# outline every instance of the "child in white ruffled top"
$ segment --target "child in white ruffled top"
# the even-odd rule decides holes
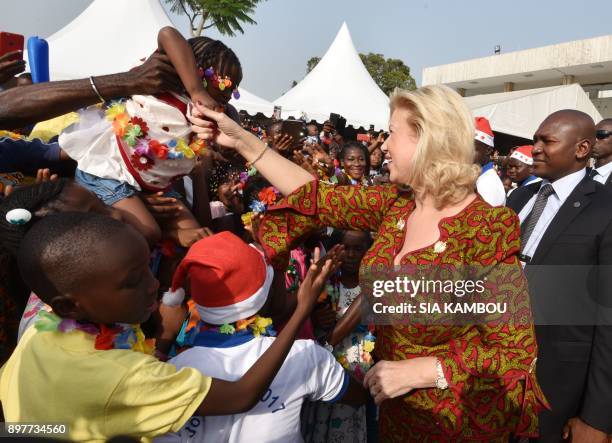
[[[151,246],[161,239],[161,229],[138,195],[143,192],[166,192],[169,197],[181,197],[173,191],[168,192],[173,182],[190,173],[205,148],[205,143],[192,136],[189,122],[186,117],[190,112],[190,106],[220,107],[233,117],[238,117],[235,109],[227,104],[232,95],[239,97],[237,87],[243,77],[239,60],[233,52],[221,42],[204,37],[196,37],[187,41],[173,28],[167,27],[160,30],[158,37],[159,51],[166,53],[179,76],[185,90],[183,94],[167,93],[151,96],[132,96],[123,101],[88,108],[80,112],[80,121],[61,134],[59,144],[78,164],[75,176],[78,183],[95,193],[107,204],[122,211],[125,219],[146,237]],[[179,215],[163,227],[164,234],[182,246],[189,246],[204,235],[204,231],[187,208],[183,205]]]

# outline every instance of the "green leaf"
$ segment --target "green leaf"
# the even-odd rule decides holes
[[[207,29],[214,26],[222,35],[235,36],[237,32],[244,33],[243,24],[248,24],[253,25],[258,24],[252,17],[258,4],[266,0],[165,0],[170,6],[171,11],[180,14],[185,14],[189,16],[191,24],[198,23],[198,19],[206,17],[203,29]]]

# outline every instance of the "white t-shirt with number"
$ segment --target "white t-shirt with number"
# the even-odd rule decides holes
[[[169,434],[154,440],[158,442],[217,442],[221,443],[256,442],[303,442],[300,432],[300,412],[304,399],[332,402],[342,398],[348,386],[348,375],[331,353],[311,340],[297,340],[292,347],[285,361],[271,385],[258,404],[247,413],[223,416],[199,417],[195,416],[176,434]],[[168,361],[179,368],[192,367],[211,377],[231,381],[239,380],[256,361],[273,343],[274,337],[260,337],[243,344],[228,348],[194,347]]]

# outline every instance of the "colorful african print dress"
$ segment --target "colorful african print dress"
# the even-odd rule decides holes
[[[511,435],[536,437],[538,412],[548,406],[535,377],[537,349],[525,279],[519,264],[520,231],[518,218],[512,210],[504,207],[493,208],[477,196],[463,211],[439,222],[440,239],[436,243],[409,253],[402,258],[401,265],[477,265],[491,269],[506,266],[514,271],[513,280],[499,283],[516,289],[508,292],[507,302],[518,312],[522,312],[527,321],[484,322],[476,324],[377,326],[375,355],[378,360],[401,360],[418,357],[435,356],[440,360],[449,388],[444,390],[433,388],[414,390],[405,395],[383,402],[380,409],[380,440],[386,442],[505,441]],[[403,245],[405,221],[416,206],[412,193],[390,185],[364,187],[358,186],[334,186],[314,181],[303,186],[268,210],[261,224],[259,235],[260,241],[270,259],[280,265],[287,262],[289,250],[312,230],[330,226],[341,229],[377,231],[374,243],[361,261],[360,282],[365,280],[364,274],[371,268],[394,269],[394,259]],[[513,299],[513,294],[524,294]]]

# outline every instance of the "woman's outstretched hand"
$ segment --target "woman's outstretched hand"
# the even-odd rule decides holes
[[[192,124],[191,130],[197,134],[198,138],[215,143],[224,147],[236,149],[245,136],[250,134],[237,123],[224,113],[214,111],[202,106],[197,106],[192,109],[192,115],[188,117]]]

